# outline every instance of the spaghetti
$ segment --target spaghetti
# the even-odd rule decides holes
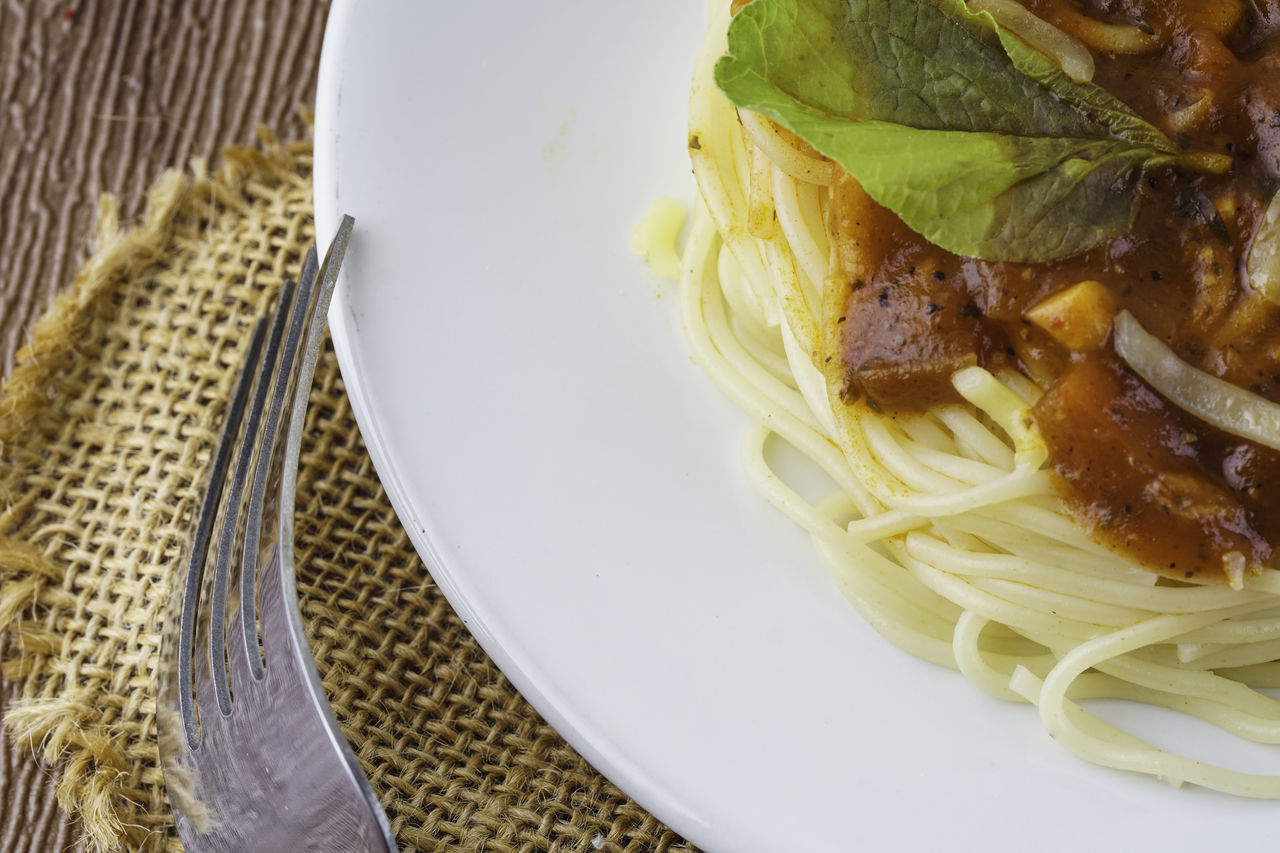
[[[755,488],[808,534],[842,592],[865,619],[894,644],[922,659],[956,669],[993,697],[1034,704],[1047,731],[1068,750],[1092,762],[1250,797],[1280,798],[1280,778],[1228,769],[1164,751],[1101,720],[1080,704],[1083,699],[1118,698],[1176,710],[1258,743],[1280,744],[1280,704],[1260,690],[1280,686],[1280,571],[1233,578],[1241,588],[1185,583],[1158,576],[1089,537],[1069,512],[1047,468],[1048,449],[1027,412],[1043,389],[1013,367],[962,367],[950,379],[962,402],[936,405],[922,413],[889,415],[842,401],[813,354],[824,350],[824,292],[832,254],[826,224],[834,165],[773,124],[730,105],[712,81],[712,67],[725,50],[730,6],[713,0],[709,28],[692,84],[689,148],[700,192],[684,257],[681,308],[688,343],[698,364],[752,419],[742,440],[742,462]],[[770,463],[769,445],[780,440],[796,448],[830,477],[835,489],[822,501],[808,502]]]

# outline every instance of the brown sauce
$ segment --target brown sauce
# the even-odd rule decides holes
[[[845,177],[833,186],[830,221],[835,260],[848,286],[838,333],[845,397],[888,410],[916,410],[955,397],[948,376],[965,364],[1013,365],[1050,389],[1033,411],[1064,494],[1077,516],[1098,537],[1169,577],[1222,580],[1224,557],[1238,552],[1252,569],[1273,563],[1280,545],[1280,454],[1226,435],[1174,408],[1120,363],[1106,334],[1088,346],[1067,346],[1027,314],[1050,297],[1082,282],[1096,282],[1110,313],[1122,306],[1191,364],[1272,400],[1280,401],[1280,310],[1253,294],[1243,282],[1244,257],[1257,222],[1280,183],[1280,12],[1240,0],[1022,0],[1031,11],[1069,30],[1080,13],[1110,24],[1140,25],[1160,46],[1139,55],[1095,52],[1095,80],[1188,149],[1228,153],[1234,166],[1222,176],[1161,170],[1145,176],[1142,208],[1133,231],[1075,258],[1038,265],[989,262],[955,256],[921,239]]]

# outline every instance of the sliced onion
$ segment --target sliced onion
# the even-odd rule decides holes
[[[1280,305],[1280,191],[1274,195],[1258,224],[1251,241],[1246,261],[1246,275],[1251,287],[1270,302]]]
[[[739,109],[738,114],[744,129],[756,147],[765,153],[772,162],[794,179],[818,185],[827,186],[833,182],[834,168],[831,162],[818,156],[812,156],[798,148],[779,133],[778,128],[765,118],[749,110]]]
[[[1114,320],[1116,350],[1123,360],[1158,392],[1180,408],[1201,420],[1228,433],[1280,451],[1280,405],[1204,372],[1181,360],[1164,342],[1147,332],[1129,312],[1121,311]]]
[[[1061,29],[1032,13],[1014,0],[969,0],[970,7],[978,11],[988,12],[1001,26],[1016,34],[1033,47],[1053,59],[1070,78],[1078,82],[1091,81],[1095,70],[1092,54],[1084,44]]]
[[[1060,9],[1059,25],[1092,49],[1108,53],[1133,54],[1148,54],[1163,48],[1169,40],[1169,35],[1159,36],[1142,27],[1131,24],[1110,24],[1095,19],[1067,5]]]

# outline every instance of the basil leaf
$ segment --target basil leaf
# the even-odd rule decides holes
[[[1165,134],[1135,114],[1127,105],[1099,86],[1076,82],[1063,72],[1053,60],[1028,45],[1019,38],[997,26],[1004,49],[1017,70],[1036,80],[1058,99],[1103,124],[1116,136],[1161,152],[1174,152],[1178,149]]]
[[[998,26],[988,14],[971,12],[961,0],[755,0],[736,14],[729,28],[729,53],[716,64],[716,82],[733,103],[771,118],[844,167],[876,201],[890,208],[923,237],[957,254],[996,260],[1043,261],[1075,255],[1131,228],[1140,200],[1135,188],[1143,168],[1182,163],[1174,143],[1100,87],[1073,82],[1047,58]]]
[[[922,129],[977,131],[1034,136],[1089,136],[1097,127],[1068,103],[1057,98],[1046,98],[1044,88],[1036,79],[1018,70],[1006,51],[991,17],[969,12],[962,0],[938,3],[918,2],[867,2],[821,2],[827,13],[844,19],[841,29],[843,44],[856,73],[854,87],[866,94],[870,110],[857,114],[859,118],[894,122]]]

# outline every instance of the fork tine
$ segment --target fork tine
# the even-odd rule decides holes
[[[286,624],[293,636],[268,639],[264,625],[263,643],[269,657],[273,643],[282,649],[307,648],[305,630],[301,622],[294,570],[294,515],[301,440],[309,394],[299,393],[293,397],[284,446],[284,465],[279,486],[278,550],[280,588]],[[344,215],[316,275],[316,294],[306,339],[305,351],[300,359],[298,387],[311,389],[322,345],[329,306],[354,226],[354,218]],[[324,696],[312,665],[309,670],[311,687],[320,697]],[[324,708],[329,709],[327,701],[321,701]]]
[[[328,310],[354,226],[354,219],[350,216],[344,216],[329,247],[317,276],[317,303],[312,317],[298,383],[309,389],[313,382],[314,374],[323,342]],[[281,511],[279,521],[279,537],[284,565],[290,568],[288,574],[292,579],[293,553],[293,523],[299,455],[308,399],[307,395],[298,395],[293,401],[285,447],[287,456],[280,486]]]
[[[266,349],[258,369],[252,398],[223,516],[209,605],[210,642],[208,646],[209,666],[217,707],[224,716],[230,714],[232,699],[227,678],[226,634],[231,573],[244,527],[241,521],[246,487],[251,466],[256,458],[270,451],[270,434],[263,432],[263,420],[285,320],[293,307],[294,283],[286,280],[277,303]]]
[[[297,394],[309,394],[310,384],[304,386],[297,376],[304,350],[303,335],[311,320],[317,267],[317,252],[313,246],[307,253],[280,363],[275,379],[262,442],[263,452],[258,457],[246,513],[245,534],[240,573],[240,594],[235,621],[234,663],[231,667],[233,678],[241,679],[246,674],[254,680],[262,680],[264,665],[259,645],[255,588],[260,587],[259,572],[271,555],[260,548],[265,500],[273,471],[284,463],[278,450],[280,426],[290,388]]]
[[[229,550],[223,566],[223,555],[219,553],[219,579],[225,581],[222,603],[233,588],[232,561],[239,552],[241,573],[257,551],[254,522],[253,501],[260,473],[270,462],[276,429],[274,410],[279,407],[275,399],[282,379],[292,372],[292,359],[285,333],[292,326],[305,303],[308,290],[287,279],[284,283],[275,308],[262,371],[257,382],[245,438],[246,448],[253,448],[252,465],[254,474],[247,507],[236,503],[236,514],[226,516],[244,536],[239,551]],[[253,661],[249,656],[242,638],[247,636],[241,624],[243,602],[232,605],[231,624],[226,626],[226,610],[215,605],[214,614],[223,614],[218,622],[229,631],[229,637],[212,634],[210,655],[213,661],[220,661],[225,652],[226,667],[221,674],[215,666],[215,676],[229,672],[231,698],[246,686],[242,675],[249,671]],[[243,497],[246,480],[236,479],[240,488],[237,497]],[[238,465],[236,475],[247,477],[248,465],[242,471]],[[244,597],[245,584],[240,582],[235,588]],[[225,641],[225,650],[219,647],[219,641]],[[253,589],[249,583],[248,594],[252,597]]]
[[[235,606],[228,627],[228,669],[233,700],[238,706],[241,697],[248,695],[256,680],[251,667],[253,659],[258,657],[256,653],[250,653],[242,639],[246,633],[243,626],[244,610],[241,606]]]
[[[264,341],[265,324],[260,320],[255,323],[242,369],[229,404],[210,473],[209,482],[201,505],[187,565],[179,619],[177,657],[177,704],[188,747],[194,750],[199,746],[200,736],[195,707],[193,657],[197,609],[208,553],[208,549],[226,476]]]
[[[299,651],[296,635],[290,628],[286,612],[288,608],[282,582],[283,568],[280,558],[280,553],[277,548],[259,567],[259,615],[262,641],[268,661],[280,660]]]

